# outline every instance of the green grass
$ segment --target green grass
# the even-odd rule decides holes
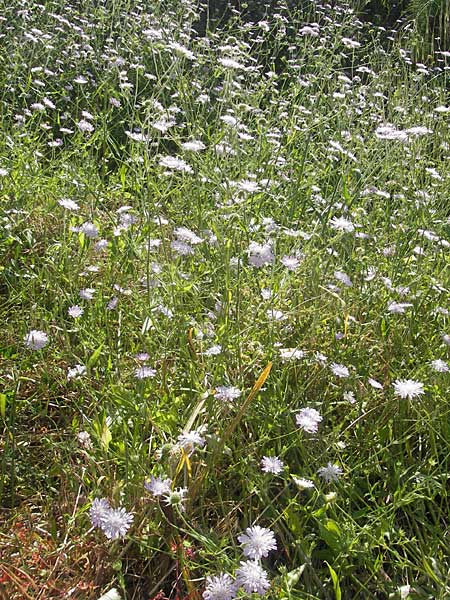
[[[271,583],[268,599],[381,599],[405,597],[443,599],[449,595],[449,373],[433,369],[432,360],[449,361],[449,161],[448,58],[439,53],[417,68],[410,56],[414,34],[404,29],[387,33],[359,20],[342,1],[334,9],[307,2],[295,10],[281,5],[258,24],[236,15],[200,36],[193,29],[203,8],[176,0],[162,5],[116,0],[110,3],[29,2],[24,13],[19,2],[4,3],[0,62],[1,312],[1,517],[0,592],[13,600],[67,597],[94,599],[115,586],[125,598],[200,599],[208,576],[235,572],[244,557],[237,536],[254,523],[273,530],[278,547],[261,561]],[[124,539],[110,540],[91,524],[88,512],[95,497],[133,513],[133,522]],[[187,488],[184,510],[152,496],[143,486],[152,475],[172,479],[172,488]],[[302,432],[294,417],[306,406],[322,414],[317,433]],[[399,380],[422,382],[425,393],[409,398],[399,398],[392,383]],[[180,450],[178,435],[197,430],[206,444],[192,452]],[[46,332],[50,342],[38,351],[28,349],[24,338],[32,329]],[[277,456],[285,465],[279,475],[261,472],[262,456]],[[342,468],[340,479],[327,483],[317,472],[329,462]],[[190,172],[166,169],[159,161],[164,156],[183,158]],[[217,397],[219,386],[234,386],[242,393],[230,403]],[[198,152],[183,149],[182,143],[200,139],[206,147]],[[253,266],[255,243],[264,246],[262,267]],[[86,223],[94,223],[99,235],[93,240],[79,229]],[[300,490],[292,476],[313,480],[314,489]],[[150,378],[138,379],[135,371],[145,365],[155,370]],[[283,359],[285,348],[301,350],[304,357]],[[300,30],[309,23],[318,24],[319,36]],[[86,368],[80,377],[67,377],[76,364]],[[348,368],[348,376],[335,375],[332,363]],[[79,210],[64,209],[61,199],[76,201]],[[85,310],[77,319],[67,313],[76,304]],[[380,128],[388,125],[392,139],[380,139]],[[224,57],[242,64],[236,69],[220,63]],[[79,291],[93,288],[92,300],[82,299]],[[92,132],[80,131],[81,121],[92,122]],[[406,304],[398,313],[391,303]]]

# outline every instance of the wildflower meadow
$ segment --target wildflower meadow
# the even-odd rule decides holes
[[[450,51],[437,34],[420,56],[416,28],[408,16],[380,22],[362,0],[279,0],[224,4],[191,0],[0,0],[0,384],[0,598],[7,600],[257,600],[443,600],[450,597]]]

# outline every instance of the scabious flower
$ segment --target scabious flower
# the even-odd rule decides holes
[[[215,389],[215,397],[220,400],[228,402],[231,402],[236,399],[240,397],[242,393],[237,387],[231,386],[217,386]]]
[[[100,527],[108,539],[115,539],[125,536],[133,520],[133,516],[123,508],[115,509],[110,508],[104,515],[102,518]]]
[[[317,433],[319,424],[322,420],[322,417],[319,412],[315,409],[311,408],[303,408],[296,416],[296,422],[299,427],[303,430],[308,433]]]
[[[198,431],[190,431],[180,434],[178,437],[178,445],[190,454],[193,452],[196,446],[201,448],[205,445],[206,441],[200,434]]]
[[[315,486],[312,480],[304,478],[300,478],[295,476],[291,476],[294,482],[300,490],[311,489],[315,487]]]
[[[28,348],[32,350],[39,350],[45,347],[49,341],[48,335],[44,332],[39,330],[31,330],[24,338],[25,343]]]
[[[81,447],[82,447],[86,449],[91,449],[92,447],[92,441],[89,432],[85,431],[82,431],[77,434],[77,440]]]
[[[179,487],[172,490],[165,494],[164,497],[167,506],[177,506],[182,512],[185,510],[184,505],[185,497],[188,491],[187,488],[183,488]]]
[[[327,465],[318,469],[318,474],[328,483],[334,481],[338,481],[339,477],[343,472],[341,468],[337,465],[330,462],[328,462]]]
[[[69,367],[67,373],[67,380],[69,381],[72,379],[76,379],[80,377],[86,373],[86,368],[84,365],[78,364],[73,367]]]
[[[283,362],[293,360],[299,360],[304,358],[305,356],[305,351],[299,349],[293,348],[279,348],[280,357]]]
[[[277,548],[277,546],[274,534],[270,529],[265,528],[255,525],[255,526],[246,528],[245,533],[238,536],[238,540],[243,548],[244,555],[252,559],[259,559],[263,557],[267,557],[270,551]]]
[[[83,314],[84,310],[83,308],[77,305],[72,305],[74,306],[69,307],[68,311],[68,315],[72,317],[73,318],[78,318]]]
[[[368,378],[368,381],[369,385],[375,389],[383,389],[383,385],[379,382],[376,380],[372,378]]]
[[[65,198],[61,198],[58,202],[59,205],[66,209],[72,211],[76,211],[80,209],[79,205],[74,201],[70,199]]]
[[[441,359],[437,359],[432,361],[431,360],[430,366],[431,364],[432,369],[436,371],[437,372],[442,372],[440,373],[449,372],[450,368],[447,362]]]
[[[418,397],[424,393],[424,384],[418,381],[409,379],[405,380],[397,380],[393,383],[395,395],[404,398],[408,398],[410,401]]]
[[[273,457],[263,456],[261,461],[261,465],[262,471],[268,473],[279,474],[283,470],[284,464],[277,456]]]
[[[236,572],[236,584],[244,590],[247,594],[256,593],[260,595],[264,595],[271,585],[268,580],[267,573],[258,562],[249,560],[251,561],[241,561],[241,566]]]
[[[150,492],[153,496],[157,497],[164,496],[170,494],[171,488],[172,480],[168,478],[164,479],[159,476],[155,478],[152,474],[150,481],[144,483],[145,489]]]
[[[216,576],[208,576],[206,579],[206,586],[202,596],[204,600],[233,600],[236,596],[237,587],[229,574],[221,573]]]
[[[165,156],[160,158],[159,165],[168,169],[180,171],[188,173],[193,173],[193,168],[183,160],[177,157],[169,156]]]
[[[332,362],[330,366],[331,370],[332,370],[333,374],[341,378],[345,378],[349,376],[349,371],[347,367],[341,364],[336,363]]]
[[[329,225],[335,230],[347,233],[352,233],[355,229],[354,224],[349,220],[344,217],[337,217],[335,216],[330,220]]]
[[[91,507],[89,511],[89,515],[91,522],[94,527],[100,527],[104,517],[108,510],[110,510],[110,505],[108,500],[104,498],[101,499],[95,498],[92,503]]]
[[[134,370],[135,377],[140,380],[146,379],[149,378],[153,378],[156,374],[156,370],[150,367],[146,366],[142,366],[137,368]]]
[[[263,244],[259,244],[255,242],[250,242],[248,250],[249,259],[249,264],[256,267],[262,267],[266,265],[270,265],[274,263],[275,257],[272,251],[272,247],[269,243]]]

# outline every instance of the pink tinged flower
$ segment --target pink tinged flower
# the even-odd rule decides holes
[[[310,408],[303,408],[296,416],[296,420],[297,426],[303,430],[308,433],[316,433],[318,430],[319,424],[322,420],[322,416],[320,414],[316,409]]]
[[[301,261],[298,257],[294,256],[289,256],[287,255],[282,257],[281,262],[287,269],[291,271],[295,271],[300,265]]]
[[[236,584],[244,590],[247,594],[256,593],[262,596],[266,593],[270,586],[268,579],[267,573],[257,561],[248,561],[242,562],[241,560],[241,566],[236,572]]]
[[[86,133],[92,133],[94,130],[94,126],[88,121],[84,119],[81,119],[77,124],[77,126],[81,132]]]
[[[405,380],[397,380],[393,383],[395,395],[403,398],[407,398],[410,400],[414,399],[425,393],[424,390],[424,384],[418,381],[409,379]]]
[[[25,343],[28,348],[32,350],[39,350],[43,348],[47,345],[49,341],[49,337],[45,332],[38,330],[31,330],[24,338]]]
[[[265,528],[255,525],[255,526],[246,528],[245,533],[238,536],[238,540],[243,548],[244,555],[252,559],[258,560],[263,557],[267,557],[271,550],[275,550],[277,546],[274,534],[270,529]]]
[[[326,466],[318,469],[318,474],[328,483],[334,481],[338,481],[339,477],[341,476],[343,472],[341,468],[337,465],[330,462],[328,462]]]
[[[255,242],[250,242],[248,250],[249,259],[249,264],[259,268],[264,266],[273,264],[275,260],[275,257],[272,251],[271,245],[267,243],[262,245]]]
[[[261,468],[263,472],[267,473],[278,474],[282,471],[284,467],[284,463],[277,457],[271,457],[263,456],[261,463]]]
[[[170,478],[163,479],[160,476],[156,477],[152,476],[149,482],[145,482],[144,486],[146,490],[150,492],[153,496],[157,497],[164,496],[170,494],[172,481]]]
[[[69,307],[68,311],[68,315],[72,317],[73,318],[78,318],[83,314],[84,310],[83,308],[77,305],[72,305],[74,306]]]
[[[202,596],[204,600],[233,600],[236,596],[237,588],[231,576],[225,573],[221,573],[216,576],[208,576],[206,579],[206,586]]]

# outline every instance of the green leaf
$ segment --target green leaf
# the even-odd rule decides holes
[[[88,360],[87,365],[89,369],[93,367],[97,363],[101,353],[104,343],[101,343],[99,347],[95,350]]]
[[[341,600],[342,596],[341,594],[341,590],[338,577],[336,573],[329,563],[327,561],[326,564],[329,570],[332,579],[335,596],[336,600]]]
[[[1,393],[0,396],[0,413],[3,418],[5,418],[6,412],[6,405],[7,395],[3,393]]]

